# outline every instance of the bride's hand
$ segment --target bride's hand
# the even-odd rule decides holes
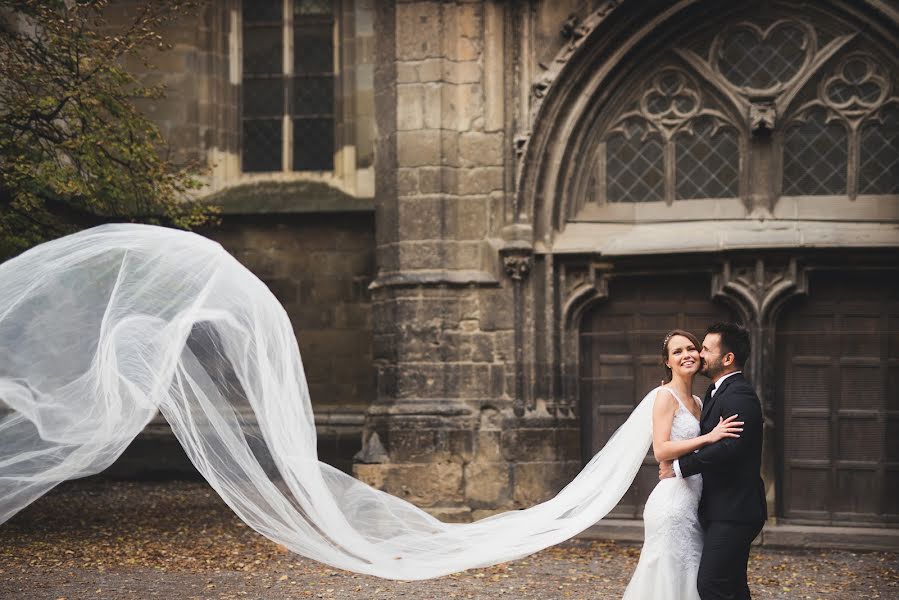
[[[735,414],[726,419],[720,418],[717,426],[706,435],[709,443],[714,443],[725,438],[736,438],[740,437],[739,433],[743,431],[741,426],[745,423],[741,421],[735,421],[739,416]]]

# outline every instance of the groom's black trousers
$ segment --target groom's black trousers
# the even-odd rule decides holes
[[[754,524],[728,521],[709,521],[704,524],[704,545],[697,583],[699,594],[702,600],[747,600],[751,598],[746,576],[750,545],[761,530],[763,523]]]

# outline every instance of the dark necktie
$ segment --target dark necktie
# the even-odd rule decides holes
[[[712,394],[716,387],[714,383],[712,383],[708,388],[705,394],[703,402],[704,405],[708,403],[711,399],[712,398]]]

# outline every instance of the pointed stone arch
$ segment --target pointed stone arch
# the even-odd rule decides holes
[[[619,90],[636,63],[653,61],[680,28],[695,29],[702,18],[714,22],[728,19],[732,14],[750,14],[754,5],[788,14],[793,7],[790,2],[762,2],[729,6],[697,0],[636,3],[607,0],[571,29],[571,40],[559,52],[544,74],[534,83],[530,130],[516,141],[519,155],[514,222],[532,226],[531,238],[537,252],[553,252],[555,235],[566,228],[573,206],[582,201],[590,179],[583,174],[594,154],[595,138],[624,100]],[[698,79],[717,79],[720,109],[715,109],[716,116],[743,120],[739,125],[752,132],[770,130],[788,107],[796,105],[796,93],[813,74],[829,63],[854,36],[852,31],[839,35],[818,36],[791,83],[760,88],[742,87],[729,82],[708,62],[689,49],[678,48],[668,59],[684,65]],[[816,5],[812,10],[833,20],[864,26],[865,34],[896,47],[899,24],[899,10],[883,1],[868,0],[854,3],[833,1]],[[750,214],[756,209],[742,169],[739,196]]]

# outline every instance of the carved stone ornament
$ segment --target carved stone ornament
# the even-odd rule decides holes
[[[511,254],[503,257],[503,262],[506,274],[514,281],[521,281],[525,279],[530,272],[531,264],[531,256],[524,254]]]
[[[772,263],[760,258],[752,262],[725,262],[721,273],[713,277],[713,296],[725,297],[735,300],[744,312],[744,317],[752,321],[765,322],[774,318],[777,309],[788,297],[808,293],[807,275],[794,258],[784,262]]]
[[[569,42],[562,45],[552,60],[542,60],[538,63],[546,71],[532,84],[532,92],[536,100],[533,110],[535,111],[560,72],[593,30],[595,30],[624,0],[604,0],[598,8],[582,19],[575,14],[570,15],[560,27],[560,35]]]
[[[774,101],[770,102],[754,102],[750,104],[749,121],[750,130],[754,133],[761,133],[774,130],[776,123],[776,107]]]
[[[654,74],[647,82],[641,96],[629,110],[620,115],[608,130],[607,135],[620,134],[630,138],[633,126],[638,123],[645,127],[645,131],[658,133],[666,142],[670,142],[676,134],[683,132],[692,133],[692,128],[698,118],[709,118],[717,127],[729,125],[733,126],[726,114],[718,110],[704,107],[697,82],[681,69],[666,67]]]
[[[552,76],[544,75],[534,83],[532,87],[534,96],[537,98],[543,98],[546,92],[551,85],[554,79]]]
[[[515,135],[513,140],[513,144],[517,160],[521,160],[523,158],[527,145],[530,135],[529,133]]]
[[[563,38],[567,39],[571,39],[579,22],[579,17],[575,14],[571,14],[562,25],[560,29],[560,33]]]

